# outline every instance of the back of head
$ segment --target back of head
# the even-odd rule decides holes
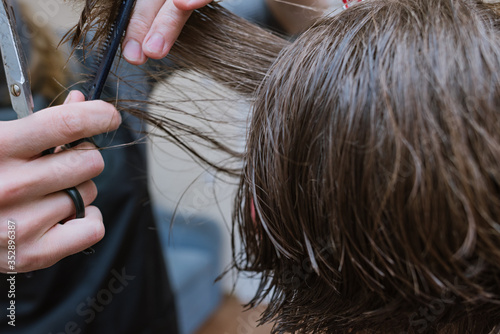
[[[236,217],[244,240],[239,269],[264,273],[257,299],[269,294],[271,302],[265,314],[265,320],[278,320],[274,330],[303,333],[490,333],[500,322],[500,114],[500,48],[499,21],[493,10],[484,4],[469,0],[368,0],[349,9],[337,16],[323,19],[284,50],[267,75],[257,95],[247,148],[246,165],[236,205],[238,211]]]
[[[236,254],[236,267],[241,270],[262,273],[262,283],[254,303],[267,295],[271,301],[264,315],[264,321],[276,320],[275,332],[316,333],[478,333],[498,332],[500,313],[500,148],[500,22],[494,8],[475,0],[366,0],[334,17],[324,18],[290,45],[285,41],[233,16],[214,5],[201,9],[191,18],[172,53],[180,64],[206,73],[243,94],[252,94],[258,86],[244,161],[245,166],[236,203],[235,227],[243,237],[241,254]],[[99,7],[89,0],[77,36],[89,29],[88,23],[97,17],[102,26],[110,25],[112,19],[106,14],[119,4],[118,0],[101,1]]]

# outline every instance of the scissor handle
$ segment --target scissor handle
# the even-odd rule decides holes
[[[2,55],[7,83],[11,100],[12,106],[19,118],[25,117],[33,113],[33,100],[27,71],[26,62],[19,38],[16,28],[15,16],[13,11],[7,0],[2,0],[2,6],[0,6],[0,47]]]

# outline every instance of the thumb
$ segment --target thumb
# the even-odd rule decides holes
[[[73,90],[75,91],[70,91],[63,104],[68,104],[72,103],[81,102],[85,101],[85,96],[79,91]]]

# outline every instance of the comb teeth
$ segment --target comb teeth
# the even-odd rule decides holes
[[[123,0],[120,6],[117,16],[108,33],[106,39],[102,42],[96,57],[95,68],[97,68],[95,75],[89,87],[88,92],[86,97],[88,101],[99,99],[110,71],[128,24],[135,4],[135,0]]]

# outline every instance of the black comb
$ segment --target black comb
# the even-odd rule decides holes
[[[125,32],[127,28],[135,4],[135,0],[123,0],[121,4],[116,18],[110,30],[106,39],[103,43],[100,50],[100,55],[98,56],[97,63],[98,68],[90,87],[86,99],[89,101],[96,100],[100,98],[113,63]]]
[[[102,44],[99,51],[99,55],[96,61],[97,65],[97,71],[92,81],[85,99],[89,101],[100,99],[103,90],[110,71],[128,25],[135,4],[135,0],[123,0],[121,4],[115,20],[111,27],[106,39]],[[82,218],[85,216],[85,207],[82,199],[76,188],[65,190],[70,196],[75,204],[77,212],[75,216]],[[93,138],[79,140],[65,146],[71,148],[80,144],[85,141],[89,141],[95,144]],[[88,248],[82,252],[87,255],[95,253],[94,248]]]
[[[115,20],[110,29],[104,42],[100,45],[95,67],[97,68],[96,72],[87,89],[87,92],[85,97],[87,101],[91,101],[100,99],[103,90],[122,40],[129,23],[136,0],[123,0],[121,4]],[[66,148],[73,148],[86,141],[90,142],[97,146],[93,138],[84,138],[66,145]]]

